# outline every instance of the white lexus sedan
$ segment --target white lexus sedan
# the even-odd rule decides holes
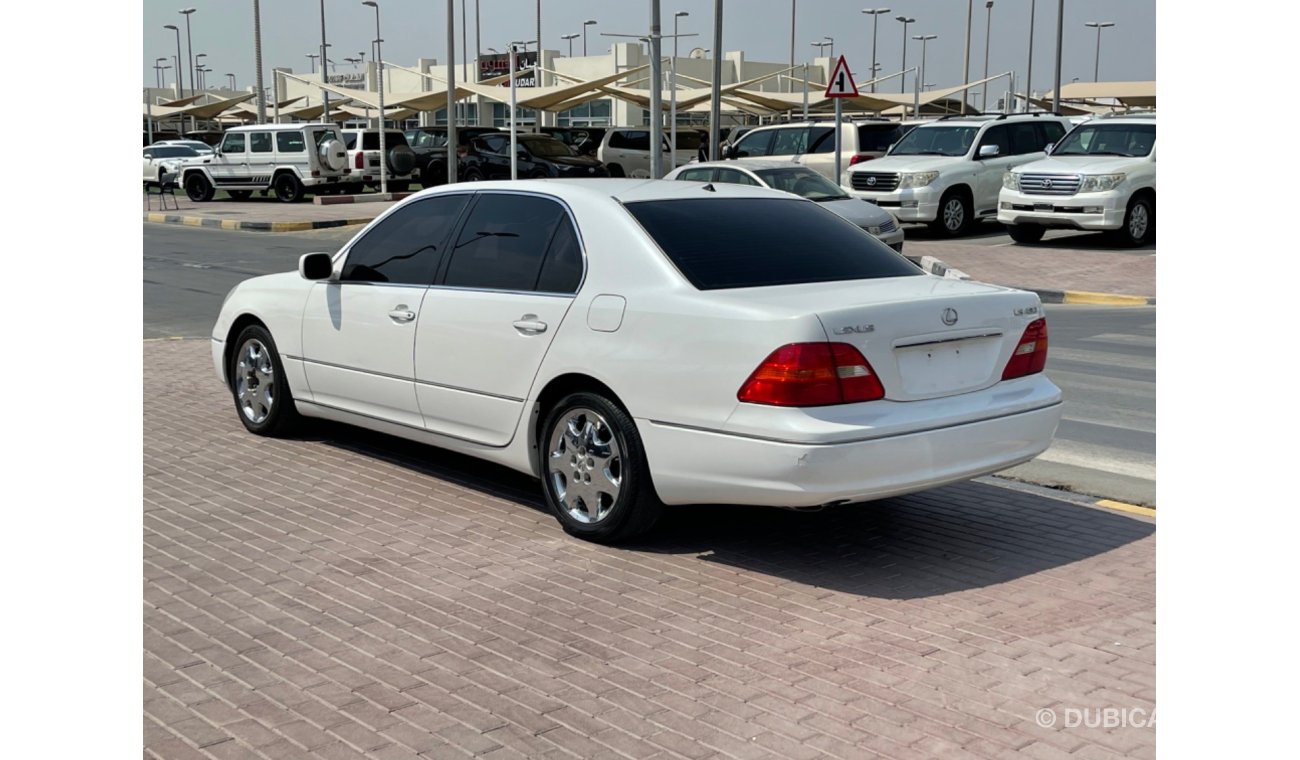
[[[921,490],[993,472],[1029,460],[1048,447],[1061,415],[1061,391],[1043,375],[1048,331],[1035,293],[928,275],[858,227],[815,203],[770,189],[734,184],[618,179],[476,182],[428,189],[390,208],[335,254],[306,253],[296,272],[247,279],[228,295],[212,333],[212,356],[244,426],[257,435],[288,435],[301,415],[345,422],[493,461],[540,478],[546,501],[566,531],[585,539],[612,543],[651,528],[665,504],[729,503],[801,508],[872,500]]]

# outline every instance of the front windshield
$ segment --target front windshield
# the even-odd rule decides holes
[[[769,187],[791,193],[815,201],[823,201],[844,199],[850,197],[833,183],[815,171],[794,167],[757,170],[753,172]]]
[[[544,157],[560,157],[577,155],[574,150],[556,138],[539,137],[520,141],[532,155]]]
[[[1154,124],[1108,124],[1101,123],[1081,125],[1069,133],[1052,152],[1053,156],[1070,155],[1104,155],[1134,157],[1150,155],[1155,143],[1156,128]]]
[[[153,147],[153,157],[158,158],[194,157],[199,155],[197,151],[187,146],[180,145]]]
[[[962,156],[968,152],[979,130],[979,126],[945,125],[947,126],[921,127],[913,129],[899,141],[889,155],[917,155]]]

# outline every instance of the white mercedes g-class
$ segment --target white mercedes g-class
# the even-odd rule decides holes
[[[192,160],[182,167],[181,183],[189,199],[196,202],[211,201],[217,189],[225,190],[236,200],[246,199],[255,191],[273,190],[278,200],[285,202],[298,202],[307,192],[324,193],[341,192],[350,171],[347,167],[347,152],[337,128],[331,124],[302,124],[288,125],[265,124],[233,127],[226,132],[212,155]]]

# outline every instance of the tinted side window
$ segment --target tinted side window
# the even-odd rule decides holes
[[[344,135],[345,146],[348,150],[352,150],[356,149],[357,139],[357,134],[349,132]]]
[[[503,154],[508,153],[508,148],[509,140],[505,137],[493,135],[485,136],[480,139],[488,152]]]
[[[649,131],[623,131],[617,132],[611,138],[610,147],[614,147],[627,150],[637,150],[650,151]]]
[[[737,157],[754,156],[764,156],[769,155],[775,133],[775,129],[766,131],[756,132],[744,136],[736,143]]]
[[[784,155],[803,154],[808,152],[809,143],[808,139],[810,130],[807,128],[775,129],[775,137],[770,155]]]
[[[718,169],[717,181],[725,183],[757,186],[760,184],[743,172],[734,169],[724,168]]]
[[[681,172],[676,179],[680,180],[706,182],[710,181],[713,169],[696,168],[694,169],[688,169]]]
[[[540,292],[555,293],[576,293],[581,280],[583,263],[581,249],[572,223],[566,218],[561,220],[552,240],[535,289]]]
[[[1042,130],[1044,138],[1043,143],[1044,148],[1049,143],[1059,142],[1066,132],[1064,126],[1057,122],[1044,122],[1037,125]]]
[[[871,125],[860,125],[858,129],[859,143],[858,152],[883,152],[892,144],[898,141],[904,134],[903,127],[896,125],[889,126]]]
[[[988,129],[981,139],[979,144],[981,148],[986,145],[997,145],[999,148],[999,156],[1005,156],[1011,154],[1011,147],[1009,139],[1009,133],[1007,125],[996,125]]]
[[[305,151],[305,142],[302,133],[294,131],[290,132],[277,132],[276,137],[278,151],[284,153],[298,153]]]
[[[535,287],[544,257],[557,224],[568,216],[556,201],[534,196],[506,194],[482,194],[475,205],[458,238],[443,284],[461,287],[529,291]]]
[[[833,153],[835,142],[834,128],[815,128],[810,130],[810,148],[808,152],[813,153]]]
[[[425,199],[402,207],[387,217],[358,240],[349,251],[342,273],[344,281],[379,282],[424,285],[431,283],[444,252],[452,227],[469,200],[469,195],[448,195]]]
[[[267,132],[256,132],[249,135],[249,143],[251,152],[264,153],[268,153],[272,151],[272,141],[271,134]]]
[[[1010,134],[1011,152],[1017,156],[1042,150],[1046,143],[1042,138],[1042,132],[1037,128],[1041,125],[1031,123],[1017,123],[1008,126]]]
[[[872,236],[817,204],[803,199],[719,198],[636,202],[625,205],[689,282],[700,290],[753,287],[915,275],[922,271]]]
[[[221,149],[223,153],[246,153],[245,141],[246,133],[229,133],[224,138]]]

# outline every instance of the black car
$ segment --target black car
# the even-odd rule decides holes
[[[609,173],[601,162],[592,157],[578,155],[574,149],[551,136],[540,134],[518,134],[517,141],[519,178],[555,178],[608,177]],[[477,181],[495,179],[510,179],[510,137],[508,133],[486,134],[470,141],[468,151],[463,159],[465,181]]]
[[[427,187],[446,183],[446,155],[447,127],[429,126],[405,130],[405,136],[411,148],[415,151],[422,185]],[[500,133],[500,129],[493,127],[458,127],[457,132],[458,154],[464,157],[470,140],[485,134]],[[457,169],[463,175],[464,165]]]
[[[607,130],[605,127],[548,127],[544,126],[540,128],[542,133],[556,138],[573,148],[581,155],[590,155],[594,156]]]

